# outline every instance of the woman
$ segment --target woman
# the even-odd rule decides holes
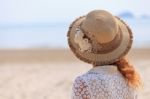
[[[133,66],[129,64],[129,63],[125,57],[129,51],[131,47],[133,39],[131,30],[130,29],[122,20],[117,17],[114,16],[108,12],[103,10],[94,10],[89,13],[85,16],[79,18],[74,21],[71,25],[68,32],[68,42],[70,47],[73,52],[77,57],[78,58],[83,61],[89,63],[93,65],[93,68],[86,72],[86,73],[79,76],[75,79],[72,89],[72,99],[137,99],[137,90],[141,85],[141,80],[138,73],[135,70]]]

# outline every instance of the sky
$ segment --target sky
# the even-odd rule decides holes
[[[148,0],[0,0],[0,24],[15,23],[21,23],[48,22],[64,22],[69,21],[80,15],[87,14],[87,12],[88,12],[95,9],[104,9],[109,11],[114,14],[117,14],[122,12],[123,11],[129,11],[133,13],[137,16],[144,14],[149,15],[150,15],[150,10],[149,12],[150,6],[150,1]]]

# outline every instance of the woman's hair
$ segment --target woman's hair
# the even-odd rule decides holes
[[[113,63],[114,66],[115,64],[120,72],[128,82],[129,86],[130,86],[136,89],[140,88],[142,84],[141,81],[140,75],[138,73],[130,63],[129,65],[129,61],[128,63],[127,59],[124,58],[120,59],[120,60]]]

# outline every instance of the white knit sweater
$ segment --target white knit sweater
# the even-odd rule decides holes
[[[80,76],[77,77],[74,82],[72,88],[72,99],[137,99],[137,92],[135,90],[128,86],[127,82],[119,71],[118,71],[116,66],[98,66],[93,68],[84,74]]]

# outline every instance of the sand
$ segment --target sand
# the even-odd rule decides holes
[[[71,91],[71,86],[73,81],[75,77],[85,72],[91,68],[91,66],[90,65],[80,61],[69,51],[64,49],[52,49],[54,50],[46,49],[28,49],[24,50],[0,50],[0,99],[70,99]],[[136,68],[140,73],[142,77],[144,83],[144,87],[142,91],[141,89],[139,96],[139,99],[150,99],[150,49],[133,49],[129,54],[129,58],[132,64],[134,64]]]

